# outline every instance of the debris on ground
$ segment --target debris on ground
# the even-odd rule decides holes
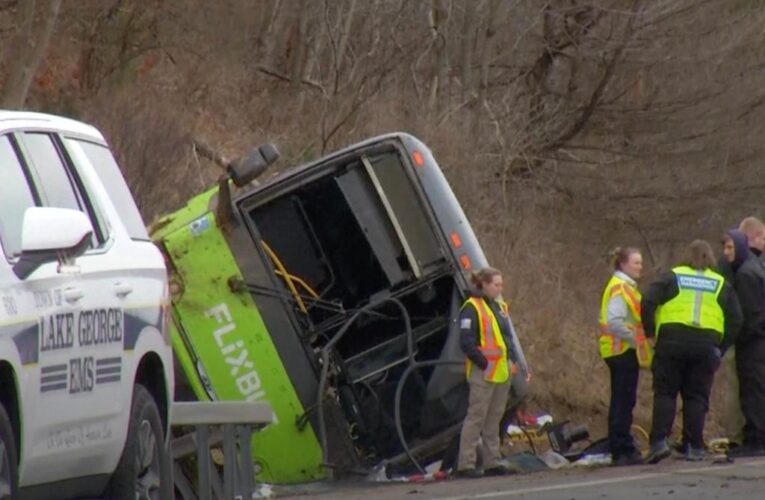
[[[539,458],[551,469],[555,470],[569,466],[572,463],[562,455],[552,450],[548,450],[542,454]]]
[[[606,453],[598,453],[596,454],[592,454],[584,455],[573,463],[572,466],[587,467],[602,466],[611,465],[612,461],[611,455]]]

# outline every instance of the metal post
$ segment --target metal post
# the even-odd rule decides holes
[[[209,431],[207,425],[196,425],[197,448],[197,452],[199,488],[199,500],[212,500],[210,484],[210,466],[211,466],[209,446]]]
[[[224,424],[224,438],[223,442],[224,458],[224,496],[225,500],[234,500],[234,494],[238,492],[236,488],[236,469],[237,465],[236,454],[236,443],[235,428],[233,424]]]
[[[198,500],[249,500],[254,492],[254,473],[251,452],[252,433],[261,429],[274,420],[273,410],[267,403],[217,402],[177,402],[173,404],[172,426],[193,426],[196,432],[172,439],[172,452],[174,460],[180,460],[196,452],[198,473]],[[223,479],[212,461],[210,454],[210,446],[217,446],[223,442],[224,460]],[[176,463],[176,484],[184,496],[197,500],[189,490],[189,483],[182,475],[180,469]]]
[[[222,480],[221,475],[218,473],[217,468],[211,460],[211,482],[213,494],[213,498],[216,500],[223,500],[224,496]]]
[[[240,460],[239,464],[241,473],[240,478],[240,482],[244,498],[250,498],[254,492],[253,469],[253,464],[251,452],[251,448],[252,430],[250,425],[238,425],[238,433],[240,449]]]
[[[176,489],[179,491],[181,498],[177,500],[198,500],[192,486],[186,477],[179,463],[175,461],[174,466],[174,482]]]

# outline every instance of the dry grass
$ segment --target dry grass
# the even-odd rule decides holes
[[[174,209],[215,180],[221,171],[193,155],[189,137],[203,137],[230,157],[270,139],[282,149],[282,166],[297,164],[371,135],[397,130],[412,132],[431,146],[466,211],[492,264],[504,270],[513,315],[534,373],[534,405],[563,419],[587,423],[594,435],[604,431],[608,400],[607,368],[597,355],[597,317],[601,290],[609,275],[605,257],[611,246],[628,244],[643,248],[648,266],[645,286],[658,269],[669,267],[687,241],[700,237],[716,241],[720,232],[745,216],[761,211],[764,187],[761,183],[763,84],[761,29],[764,11],[749,0],[647,2],[633,20],[633,0],[579,3],[566,1],[538,2],[481,2],[472,42],[461,27],[467,3],[455,2],[446,24],[430,25],[429,2],[358,2],[345,59],[336,62],[334,49],[343,36],[328,36],[324,28],[346,26],[339,2],[309,2],[315,19],[332,18],[309,28],[307,84],[296,85],[257,70],[262,64],[287,75],[299,47],[296,2],[285,1],[272,19],[257,15],[278,3],[270,0],[218,2],[121,2],[126,7],[107,16],[108,2],[65,2],[57,33],[27,102],[30,108],[84,118],[103,130],[114,147],[146,220]],[[650,374],[642,374],[636,423],[650,425]],[[708,429],[713,436],[719,427],[722,381],[716,381]],[[471,87],[461,80],[459,63],[467,48],[474,47]],[[0,10],[0,42],[10,39],[14,23],[11,9]],[[1,52],[0,68],[7,68],[13,54]],[[446,82],[434,79],[447,63]],[[96,19],[109,29],[89,31]]]

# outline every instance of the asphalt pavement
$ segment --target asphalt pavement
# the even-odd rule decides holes
[[[668,459],[659,464],[627,467],[568,468],[559,470],[492,478],[449,480],[426,483],[345,483],[323,488],[321,493],[303,494],[300,498],[351,500],[389,500],[410,499],[414,500],[511,499],[521,498],[528,499],[563,500],[609,499],[628,500],[646,498],[683,500],[732,499],[746,499],[765,498],[765,458],[737,459],[734,463],[718,464]]]

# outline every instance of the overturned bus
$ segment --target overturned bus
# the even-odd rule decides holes
[[[172,339],[179,372],[176,399],[268,401],[273,407],[277,422],[254,436],[252,450],[259,481],[292,483],[366,471],[381,463],[403,466],[441,454],[458,433],[468,400],[456,318],[468,290],[466,272],[486,265],[486,259],[461,208],[428,147],[411,135],[396,133],[373,138],[284,173],[260,185],[249,180],[278,156],[273,147],[260,148],[248,157],[257,159],[254,169],[245,159],[229,164],[229,175],[212,189],[190,200],[185,207],[163,218],[151,233],[168,260],[174,323]],[[515,396],[525,393],[526,362],[514,334],[521,373],[513,378]]]

